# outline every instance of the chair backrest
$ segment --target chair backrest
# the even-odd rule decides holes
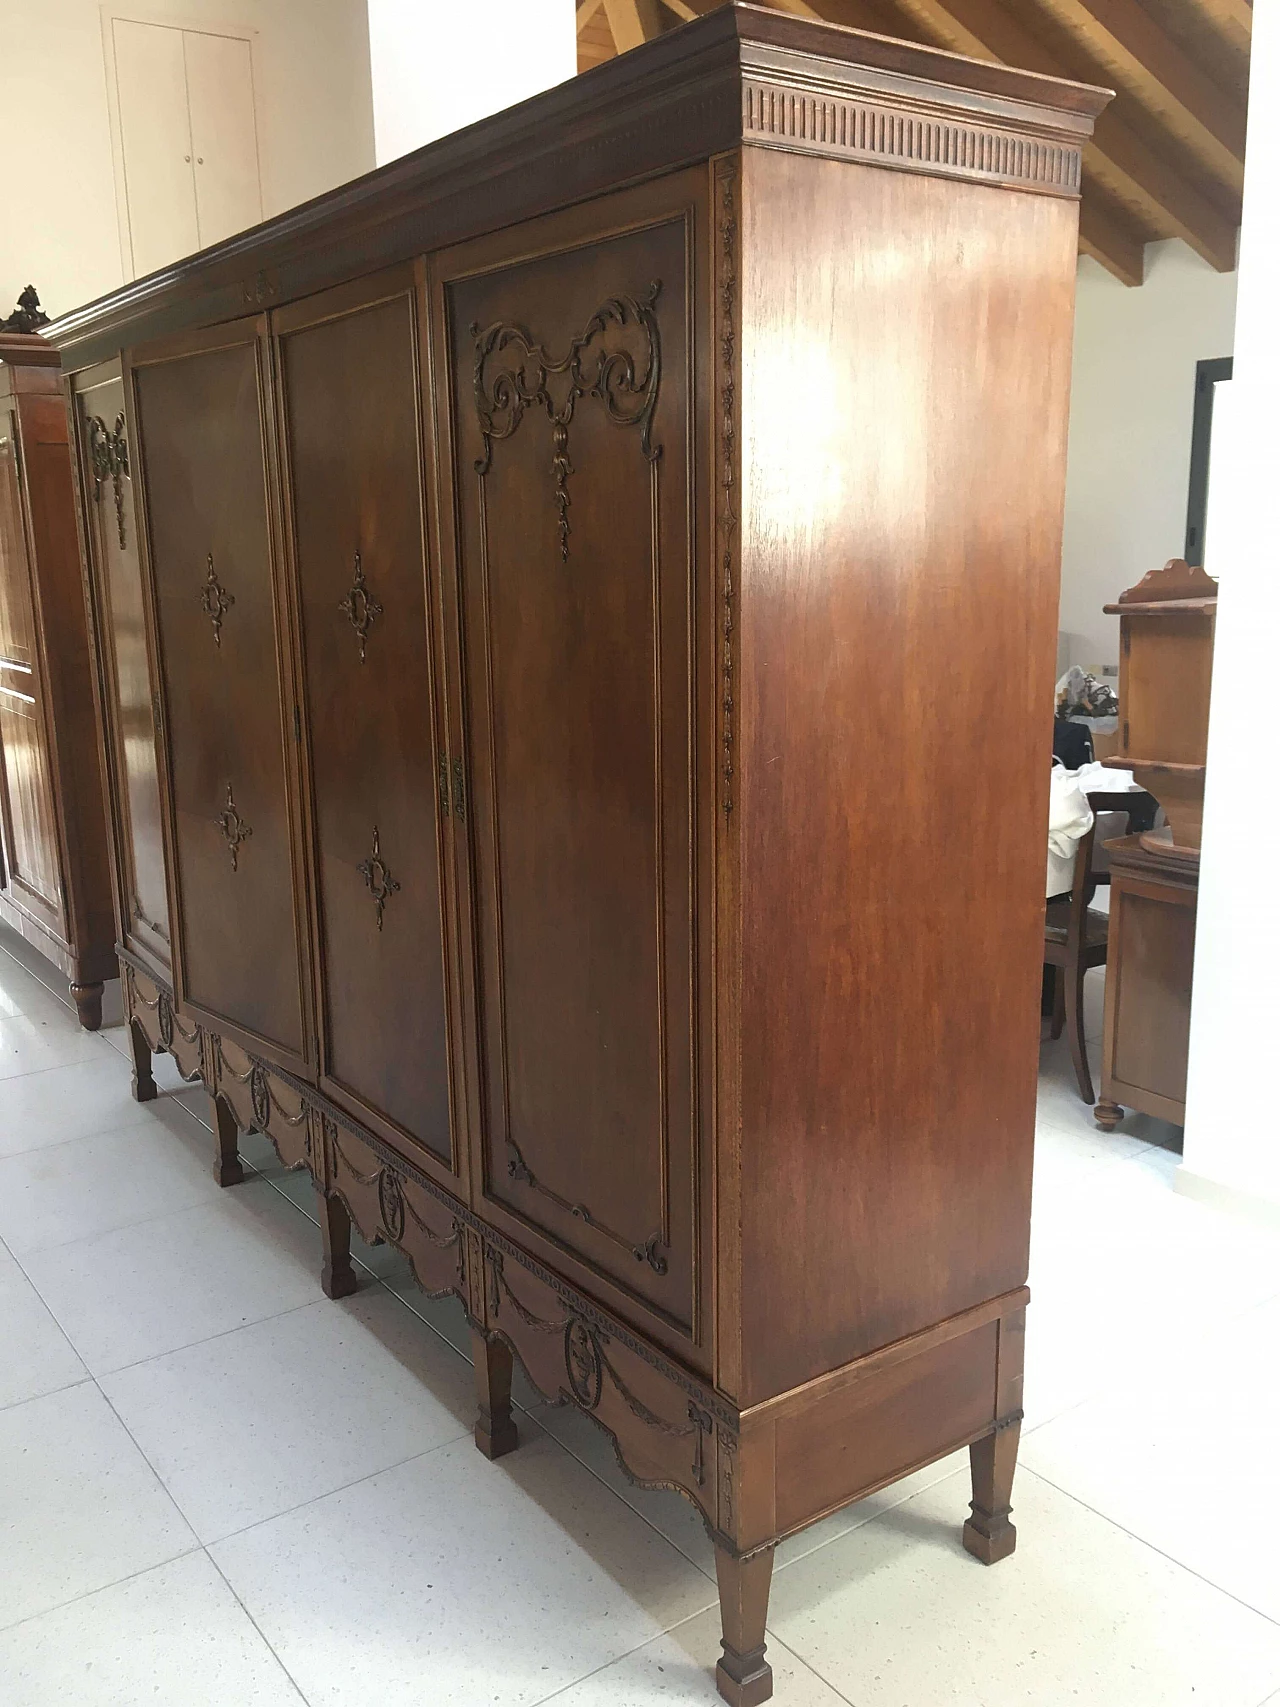
[[[1093,854],[1098,814],[1120,811],[1125,814],[1128,832],[1132,831],[1134,817],[1141,814],[1149,798],[1140,790],[1110,791],[1089,790],[1086,795],[1094,820],[1077,845],[1075,859],[1068,923],[1069,941],[1083,933],[1089,903],[1096,887],[1096,875],[1092,872]]]

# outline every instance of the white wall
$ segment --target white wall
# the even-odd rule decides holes
[[[21,287],[34,282],[50,315],[56,315],[119,286],[124,278],[117,221],[100,4],[95,0],[0,0],[0,105],[6,140],[6,165],[0,172],[0,317],[9,312]],[[366,0],[138,0],[112,0],[112,10],[150,21],[247,27],[259,31],[254,43],[265,214],[271,216],[372,168],[374,161]]]
[[[1213,674],[1183,1160],[1177,1182],[1180,1190],[1280,1217],[1280,1147],[1275,1110],[1275,1065],[1280,1029],[1280,918],[1268,856],[1280,836],[1280,794],[1274,785],[1275,635],[1280,619],[1280,327],[1275,311],[1280,298],[1280,4],[1255,7],[1234,375],[1219,437],[1215,421],[1215,456],[1207,530],[1207,568],[1221,578]]]
[[[379,165],[575,76],[578,71],[574,0],[452,0],[367,0],[377,158]]]
[[[1237,274],[1218,274],[1178,239],[1147,246],[1145,283],[1139,288],[1124,287],[1088,257],[1079,262],[1060,616],[1072,663],[1115,663],[1118,656],[1118,624],[1101,610],[1148,571],[1183,553],[1196,362],[1232,354]]]

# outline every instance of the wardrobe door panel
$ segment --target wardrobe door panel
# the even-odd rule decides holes
[[[154,707],[123,380],[115,373],[79,383],[76,400],[85,526],[92,568],[104,732],[110,780],[109,792],[115,862],[117,915],[125,947],[149,960],[161,974],[171,970],[169,903],[165,865]]]
[[[424,539],[414,297],[408,283],[381,301],[303,304],[281,316],[280,367],[304,667],[316,885],[322,1084],[354,1110],[416,1141],[452,1168],[441,811],[439,804],[431,603]]]
[[[0,405],[0,736],[2,797],[0,801],[8,898],[29,917],[63,937],[65,924],[54,796],[46,742],[45,684],[37,639],[34,600],[21,491],[21,430],[17,406]]]
[[[608,205],[452,252],[440,261],[451,379],[470,794],[469,829],[478,934],[485,1196],[696,1338],[700,1226],[695,812],[694,449],[690,413],[695,338],[694,241],[701,181],[684,178],[627,200],[634,229],[610,236]]]
[[[268,506],[262,349],[253,331],[224,331],[207,347],[137,366],[134,377],[145,482],[171,804],[178,937],[177,976],[182,1006],[226,1023],[295,1063],[306,1051],[286,738],[293,743],[293,698],[281,693],[285,651],[278,618]]]

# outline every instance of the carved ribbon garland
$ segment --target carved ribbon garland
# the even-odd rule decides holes
[[[570,536],[568,476],[575,471],[569,456],[568,433],[578,399],[588,395],[604,403],[610,421],[621,427],[640,426],[643,455],[652,463],[662,452],[651,443],[661,372],[661,345],[655,306],[663,285],[656,279],[643,300],[628,296],[611,297],[594,313],[564,356],[556,359],[519,324],[498,322],[483,331],[477,322],[469,327],[475,346],[473,377],[475,402],[485,453],[474,463],[477,475],[486,476],[492,465],[494,443],[513,437],[528,407],[543,405],[552,425],[552,465],[561,557],[568,561]],[[613,331],[621,333],[634,328],[642,335],[645,347],[640,370],[634,353],[625,346],[594,350],[594,367],[587,360],[592,345]],[[563,401],[557,405],[549,384],[552,376],[569,378]]]
[[[121,550],[126,549],[123,482],[130,475],[129,458],[125,416],[122,412],[117,414],[110,433],[101,417],[91,415],[88,420],[88,448],[94,480],[94,499],[100,503],[103,483],[108,477],[112,481],[117,522],[118,539]]]

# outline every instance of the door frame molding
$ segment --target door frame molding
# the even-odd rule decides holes
[[[99,0],[99,16],[103,47],[104,77],[110,137],[118,239],[122,280],[127,284],[139,276],[133,269],[128,197],[113,26],[118,21],[170,28],[177,31],[229,37],[245,41],[249,49],[259,182],[264,218],[269,217],[267,210],[264,135],[265,110],[260,83],[258,57],[261,29],[226,14],[211,18],[174,10],[162,0]]]

